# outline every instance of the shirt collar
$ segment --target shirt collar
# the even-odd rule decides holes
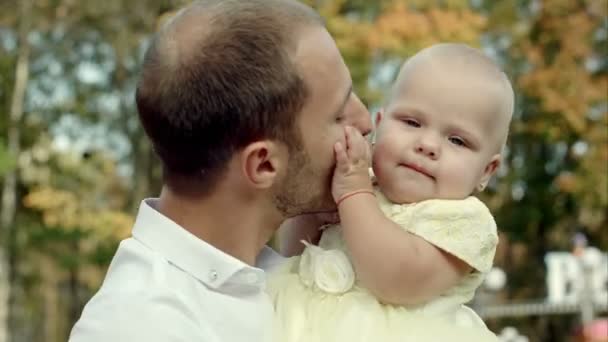
[[[234,257],[218,249],[190,233],[173,221],[156,210],[158,199],[147,199],[141,202],[132,233],[133,237],[177,267],[188,273],[209,287],[218,290],[225,288],[233,290],[241,285],[257,289],[261,289],[264,282],[264,273],[261,269],[253,267]]]
[[[265,246],[260,253],[257,258],[256,262],[256,266],[266,271],[266,272],[270,272],[275,270],[282,265],[283,265],[287,258],[282,256],[273,249],[267,246]]]

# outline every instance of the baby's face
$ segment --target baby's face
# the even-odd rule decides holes
[[[373,168],[380,187],[387,197],[395,203],[410,203],[430,199],[462,199],[472,194],[481,184],[485,185],[500,163],[500,149],[504,135],[508,127],[508,121],[496,119],[503,107],[503,102],[494,100],[499,94],[499,90],[483,81],[472,78],[462,77],[454,73],[446,74],[431,70],[411,73],[395,85],[393,98],[378,123],[377,137],[373,157]]]

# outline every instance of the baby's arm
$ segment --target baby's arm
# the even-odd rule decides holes
[[[454,285],[472,269],[466,263],[417,236],[407,232],[385,216],[374,197],[367,193],[359,193],[349,196],[358,191],[372,191],[372,185],[368,175],[369,162],[369,150],[366,142],[359,132],[351,128],[346,128],[346,149],[338,142],[335,147],[337,163],[332,186],[333,195],[338,207],[344,237],[352,257],[356,272],[363,285],[379,299],[386,303],[406,305],[415,305],[426,301],[439,295]]]

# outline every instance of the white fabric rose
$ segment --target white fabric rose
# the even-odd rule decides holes
[[[314,265],[313,260],[314,256],[312,255],[315,253],[314,248],[318,248],[305,241],[301,241],[307,246],[304,250],[300,258],[299,269],[299,273],[300,279],[305,286],[310,287],[313,285],[313,276],[314,268],[313,270]]]
[[[354,281],[354,272],[351,264],[346,255],[340,250],[327,250],[315,256],[314,263],[314,281],[317,287],[322,290],[329,293],[338,294],[344,293],[352,288]]]
[[[355,276],[353,268],[348,258],[343,251],[337,249],[325,250],[319,247],[307,244],[307,247],[301,257],[299,268],[299,274],[302,281],[305,285],[310,287],[313,283],[316,287],[325,292],[335,294],[341,294],[346,292],[351,289],[354,284]]]

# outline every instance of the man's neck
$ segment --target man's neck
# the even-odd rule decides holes
[[[158,208],[160,212],[194,235],[224,252],[250,265],[254,265],[257,256],[279,226],[283,219],[275,210],[271,210],[259,201],[246,200],[234,195],[234,192],[218,192],[201,199],[195,199],[188,197],[180,197],[165,187],[161,193]]]

